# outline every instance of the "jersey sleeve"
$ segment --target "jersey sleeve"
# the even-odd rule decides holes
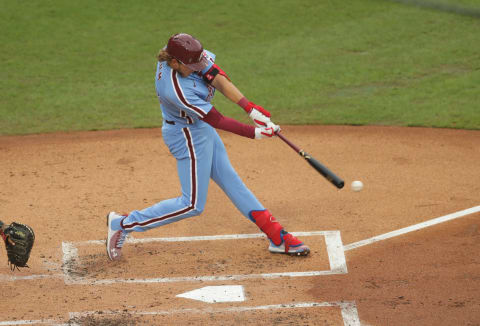
[[[242,123],[234,119],[224,116],[213,107],[212,108],[203,120],[215,128],[220,129],[234,133],[238,135],[254,139],[255,137],[255,127],[248,125]]]
[[[215,54],[207,50],[204,50],[203,54],[207,59],[208,64],[201,72],[202,76],[203,75],[208,71],[209,71],[214,64],[215,62]]]

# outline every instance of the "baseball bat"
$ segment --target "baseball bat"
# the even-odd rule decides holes
[[[331,183],[339,189],[342,189],[344,186],[344,181],[332,172],[331,170],[304,151],[295,145],[279,132],[275,134],[283,141],[288,145],[301,156],[316,170]]]

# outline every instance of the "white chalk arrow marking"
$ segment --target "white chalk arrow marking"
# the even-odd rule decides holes
[[[176,296],[205,302],[209,303],[230,302],[241,302],[245,301],[245,298],[243,286],[237,285],[227,285],[225,286],[209,286],[201,288],[180,294]]]

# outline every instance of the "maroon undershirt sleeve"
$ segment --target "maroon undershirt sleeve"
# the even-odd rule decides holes
[[[254,139],[255,137],[255,127],[248,125],[242,123],[234,119],[224,116],[213,107],[206,116],[202,120],[210,125],[215,128],[227,131],[246,137]]]

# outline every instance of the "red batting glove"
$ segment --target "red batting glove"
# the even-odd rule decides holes
[[[256,106],[251,109],[249,116],[253,121],[257,127],[266,127],[270,124],[272,123],[270,119],[270,113],[262,108],[261,106]]]
[[[238,101],[237,104],[243,108],[249,115],[251,119],[252,119],[257,127],[267,127],[268,124],[271,123],[270,119],[271,115],[269,111],[265,110],[262,106],[257,105],[254,103],[249,101],[244,97]]]
[[[251,114],[251,111],[254,109],[258,111],[267,117],[270,118],[271,116],[270,112],[263,108],[263,107],[252,102],[248,102],[244,109],[247,113]]]
[[[267,117],[269,117],[271,116],[269,112],[262,107],[254,103],[249,101],[244,97],[236,103],[246,111],[246,113],[250,114],[252,109],[255,108]]]

